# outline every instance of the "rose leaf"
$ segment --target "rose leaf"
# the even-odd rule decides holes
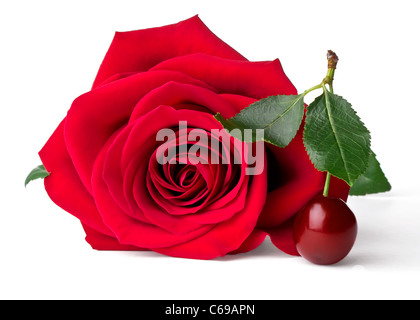
[[[45,168],[43,165],[39,165],[30,172],[25,181],[25,188],[30,181],[42,178],[44,178],[50,175],[50,174]]]

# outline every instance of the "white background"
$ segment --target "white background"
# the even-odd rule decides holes
[[[419,115],[420,65],[418,1],[278,1],[179,1],[2,1],[0,5],[0,293],[1,299],[420,299],[420,260]],[[273,247],[269,240],[252,253],[208,261],[198,261],[165,257],[151,252],[100,252],[92,250],[84,240],[84,234],[79,222],[50,201],[39,179],[24,189],[23,182],[29,171],[40,163],[37,153],[66,113],[72,101],[90,88],[98,68],[115,32],[165,25],[189,18],[197,13],[211,30],[250,60],[269,60],[280,58],[286,73],[300,92],[320,82],[326,72],[326,50],[335,50],[340,59],[335,79],[335,91],[350,101],[372,133],[372,145],[393,187],[393,191],[386,194],[349,199],[349,205],[356,214],[359,225],[359,234],[354,249],[346,259],[334,266],[324,267],[313,265],[301,258],[287,256]]]

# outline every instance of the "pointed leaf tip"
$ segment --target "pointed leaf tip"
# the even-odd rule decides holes
[[[351,188],[349,194],[355,196],[363,196],[369,194],[381,193],[391,191],[392,187],[381,168],[380,164],[377,159],[376,155],[373,151],[369,159],[368,167],[364,174],[361,175],[355,182]]]
[[[28,183],[32,181],[32,180],[41,179],[42,179],[50,175],[50,174],[45,168],[43,165],[39,165],[31,171],[25,180],[25,188],[28,184]]]

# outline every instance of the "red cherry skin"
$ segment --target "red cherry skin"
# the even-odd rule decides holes
[[[293,229],[294,239],[298,253],[307,260],[315,264],[322,265],[328,265],[337,263],[347,256],[351,250],[355,242],[357,234],[357,222],[354,214],[342,199],[322,196],[314,198],[298,214],[294,222]]]

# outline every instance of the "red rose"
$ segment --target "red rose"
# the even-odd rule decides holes
[[[296,213],[316,194],[321,191],[324,183],[324,174],[315,170],[303,148],[301,131],[286,149],[265,145],[265,165],[259,175],[247,175],[247,162],[237,163],[193,163],[179,148],[185,146],[185,138],[195,128],[200,128],[209,142],[219,138],[212,135],[212,129],[223,128],[212,116],[219,111],[227,119],[254,101],[274,94],[296,94],[296,90],[284,73],[278,60],[271,62],[250,62],[218,38],[196,17],[164,27],[129,32],[117,33],[101,65],[92,89],[74,101],[68,113],[39,154],[46,169],[51,173],[45,180],[45,187],[52,201],[82,221],[87,241],[93,248],[103,250],[150,250],[173,256],[204,259],[210,259],[230,253],[246,252],[257,247],[268,234],[277,247],[290,254],[297,254],[291,231],[291,224]],[[233,137],[229,137],[218,144],[221,148],[208,147],[207,157],[223,158],[222,148],[232,147],[226,156],[235,159]],[[333,180],[330,194],[346,198],[348,189],[344,183]],[[165,142],[176,163],[158,163],[158,157],[164,155],[160,148]],[[170,127],[174,133],[166,142],[157,139],[158,132]],[[186,130],[179,130],[180,121],[189,125]]]

